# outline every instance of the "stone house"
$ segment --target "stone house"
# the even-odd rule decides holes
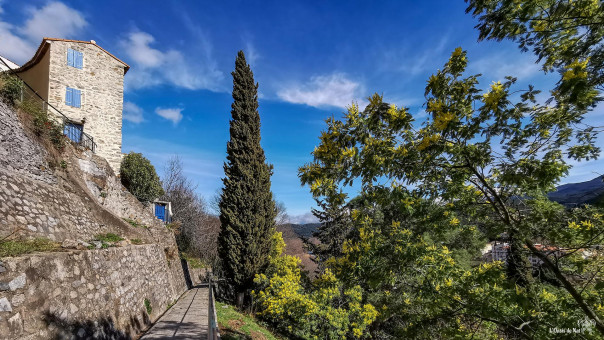
[[[128,65],[92,41],[83,41],[49,38],[44,38],[32,59],[13,71],[43,99],[67,117],[65,124],[65,134],[72,140],[79,143],[82,138],[90,136],[94,142],[95,153],[107,160],[114,171],[118,174],[121,161],[123,93],[124,76],[129,69]]]

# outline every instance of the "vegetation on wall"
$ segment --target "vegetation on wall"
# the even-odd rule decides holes
[[[0,96],[4,102],[10,104],[14,104],[21,98],[21,94],[23,90],[24,86],[23,82],[18,78],[4,73],[0,75]]]
[[[156,172],[154,166],[142,154],[131,152],[122,159],[120,170],[120,176],[122,184],[141,202],[150,202],[164,194],[159,177]]]
[[[233,74],[233,99],[230,126],[230,139],[227,145],[227,161],[224,166],[225,175],[221,199],[219,203],[221,228],[219,236],[219,253],[224,273],[229,283],[233,285],[238,295],[238,304],[242,304],[243,294],[253,287],[254,276],[264,271],[268,264],[271,245],[271,237],[274,232],[276,209],[270,187],[270,179],[273,167],[265,162],[265,155],[260,143],[260,117],[258,111],[257,85],[254,81],[252,70],[247,63],[243,51],[238,51]]]

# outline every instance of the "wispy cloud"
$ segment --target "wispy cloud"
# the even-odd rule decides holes
[[[123,119],[124,119],[136,124],[140,123],[144,121],[143,113],[143,109],[132,102],[124,102],[123,111]]]
[[[246,60],[252,67],[255,66],[257,61],[260,57],[260,56],[256,49],[252,43],[248,41],[248,42],[245,43],[245,48],[244,52],[245,54]]]
[[[160,116],[168,120],[172,121],[173,124],[176,125],[181,121],[183,117],[182,112],[185,109],[181,108],[161,108],[159,107],[155,109],[155,113]]]
[[[190,56],[186,57],[184,52],[176,49],[166,49],[162,50],[154,47],[155,43],[155,37],[148,33],[139,31],[134,31],[129,33],[128,37],[121,41],[121,46],[133,64],[133,68],[126,76],[125,85],[126,89],[136,89],[152,87],[164,84],[192,90],[204,89],[216,91],[220,89],[220,84],[224,77],[223,73],[216,68],[216,64],[207,58],[194,58]]]
[[[33,56],[36,48],[43,37],[71,38],[88,24],[81,12],[67,6],[61,2],[54,1],[46,3],[43,7],[28,7],[26,11],[28,16],[24,23],[17,25],[10,24],[0,18],[0,54],[18,63],[24,63]],[[0,7],[0,14],[4,13]]]
[[[513,76],[521,80],[527,79],[535,75],[540,72],[540,65],[536,63],[533,54],[522,54],[518,55],[517,51],[513,50],[505,54],[504,51],[500,51],[495,54],[478,59],[469,63],[469,70],[473,73],[480,73],[486,78],[493,81],[503,81],[506,76]]]
[[[332,74],[312,77],[307,83],[290,85],[277,92],[277,96],[281,99],[287,102],[299,104],[303,104],[315,107],[327,107],[331,106],[338,107],[345,107],[354,101],[358,101],[363,88],[359,82],[349,79],[347,75],[343,73],[334,73]]]
[[[422,74],[426,72],[431,72],[436,70],[440,64],[444,63],[443,59],[440,59],[441,56],[446,55],[445,51],[449,42],[449,35],[444,35],[434,44],[431,39],[429,45],[418,44],[414,45],[394,46],[388,46],[382,49],[379,56],[381,62],[377,63],[379,69],[386,72],[399,72],[407,75],[414,76]]]

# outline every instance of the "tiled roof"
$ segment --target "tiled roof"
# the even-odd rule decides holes
[[[124,74],[129,70],[130,66],[115,56],[98,45],[93,40],[89,41],[71,40],[67,39],[53,38],[45,37],[37,50],[33,58],[15,71],[24,71],[28,69],[39,62],[46,50],[48,45],[46,42],[51,41],[55,41],[70,42],[94,45],[103,51],[116,60],[124,65]]]

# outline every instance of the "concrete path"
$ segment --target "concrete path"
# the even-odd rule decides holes
[[[139,339],[143,340],[171,339],[170,340],[206,339],[208,327],[208,287],[197,287],[190,290],[183,295],[174,306],[167,311],[145,335]]]

